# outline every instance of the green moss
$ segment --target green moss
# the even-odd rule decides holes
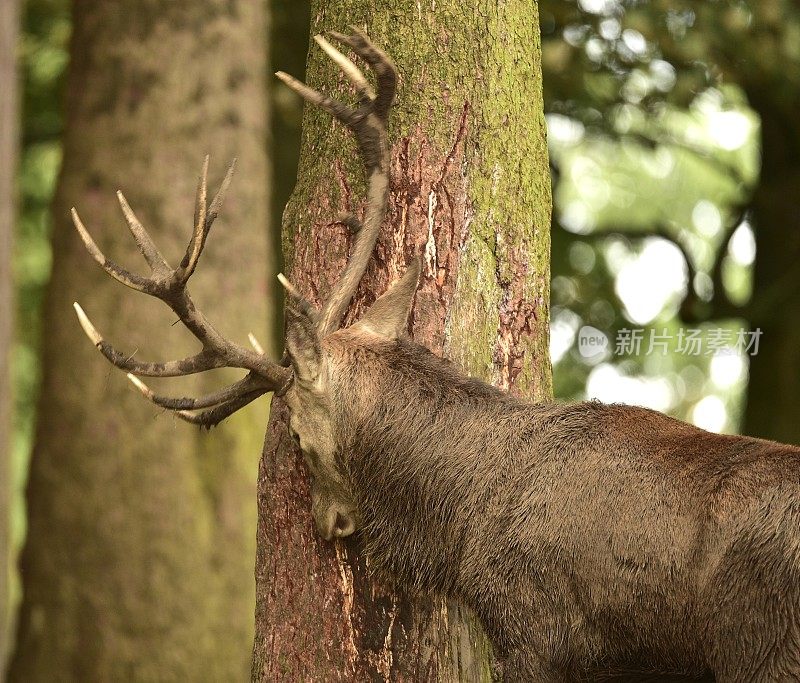
[[[517,381],[518,389],[540,399],[549,398],[552,391],[548,357],[550,215],[551,199],[541,81],[541,46],[535,2],[527,1],[499,2],[484,0],[466,5],[458,0],[438,0],[434,10],[421,6],[398,9],[390,2],[346,2],[335,6],[316,4],[312,9],[312,31],[340,30],[350,24],[368,27],[371,36],[390,53],[398,67],[401,78],[396,106],[392,114],[390,133],[392,141],[415,135],[419,127],[427,143],[443,156],[452,148],[456,127],[465,103],[468,107],[462,172],[467,189],[472,217],[469,234],[461,256],[461,271],[448,331],[449,352],[474,373],[492,377],[492,354],[500,322],[494,312],[499,310],[504,283],[514,283],[529,301],[537,302],[532,334],[519,339],[528,359]],[[330,168],[343,160],[346,177],[361,179],[352,189],[357,197],[363,192],[363,179],[350,136],[324,113],[307,106],[305,117],[300,168],[306,179],[299,185],[286,214],[291,222],[284,225],[284,250],[291,263],[295,227],[306,235],[310,225],[303,220],[304,209],[317,199],[320,187],[325,187],[334,206],[339,204],[339,184],[330,182]],[[308,64],[309,84],[342,98],[343,79],[335,67],[312,45]],[[524,275],[516,271],[520,263],[527,265]]]
[[[501,320],[500,311],[507,297],[516,296],[531,304],[536,316],[515,340],[515,351],[524,352],[524,363],[515,381],[516,387],[540,400],[551,396],[548,339],[550,184],[543,113],[537,6],[532,1],[458,0],[398,4],[392,0],[347,0],[336,3],[312,2],[312,33],[359,25],[393,57],[400,75],[397,103],[391,115],[390,139],[395,146],[395,163],[409,166],[394,179],[395,198],[410,203],[391,214],[396,228],[407,209],[417,240],[428,196],[419,186],[429,187],[453,151],[442,192],[456,193],[455,202],[465,210],[469,226],[463,239],[459,234],[441,238],[458,264],[458,276],[443,296],[450,305],[443,322],[445,352],[473,374],[498,380],[503,371],[495,357],[508,320]],[[288,264],[297,263],[312,241],[325,241],[325,224],[342,206],[342,177],[349,186],[355,205],[364,194],[363,173],[350,134],[324,113],[306,106],[298,186],[284,213],[283,243]],[[439,680],[453,680],[462,666],[467,679],[489,680],[489,647],[473,620],[454,617],[447,629],[424,644],[426,661],[437,661]],[[352,93],[334,65],[312,44],[306,73],[309,84],[327,94],[352,101]],[[330,260],[343,258],[343,240],[331,239],[324,252]],[[415,642],[406,651],[394,655],[414,657]],[[404,161],[399,149],[408,144],[408,159]],[[471,643],[467,653],[459,647],[459,642]],[[332,275],[322,263],[321,278]],[[466,107],[465,128],[460,132],[460,122]],[[299,269],[298,283],[309,274]],[[423,634],[428,626],[413,626]],[[462,225],[462,215],[451,223]]]

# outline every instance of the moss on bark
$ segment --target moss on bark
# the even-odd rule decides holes
[[[271,266],[267,245],[265,125],[265,4],[261,1],[75,0],[64,158],[54,208],[54,263],[45,312],[44,376],[39,422],[28,487],[29,531],[21,563],[24,597],[11,681],[100,680],[242,680],[249,672],[253,598],[252,571],[256,459],[266,406],[253,407],[208,436],[147,404],[86,340],[71,311],[72,301],[79,300],[107,339],[142,358],[165,359],[195,352],[197,345],[162,304],[116,285],[92,263],[69,221],[69,208],[74,205],[107,255],[142,273],[146,269],[116,205],[114,191],[121,188],[169,261],[177,263],[191,234],[194,190],[204,153],[212,154],[211,186],[217,186],[231,157],[239,155],[238,173],[190,287],[197,303],[228,337],[244,339],[249,330],[264,338],[267,327],[265,285]],[[153,383],[166,393],[190,395],[218,386],[228,375]]]
[[[481,0],[467,4],[454,0],[397,4],[388,0],[350,0],[334,3],[312,2],[312,33],[358,24],[394,58],[400,73],[399,97],[391,118],[392,167],[391,206],[374,259],[347,319],[352,320],[401,272],[412,254],[424,253],[424,275],[413,315],[414,337],[457,361],[469,372],[542,400],[551,394],[547,325],[548,319],[550,193],[542,100],[539,38],[536,2]],[[488,646],[473,618],[456,605],[431,598],[412,600],[370,579],[356,542],[333,545],[319,540],[312,530],[304,468],[285,435],[285,407],[276,400],[260,469],[256,631],[253,678],[262,681],[285,680],[486,680],[489,676]],[[330,223],[340,210],[359,211],[364,191],[363,173],[350,135],[323,113],[308,107],[305,115],[299,181],[284,215],[283,246],[293,281],[318,303],[325,296],[347,258],[347,236],[344,227]],[[311,50],[306,78],[311,85],[338,97],[353,97],[344,79],[319,51]]]

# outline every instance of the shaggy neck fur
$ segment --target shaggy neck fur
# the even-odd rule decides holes
[[[487,384],[460,374],[449,364],[418,345],[403,341],[384,341],[377,345],[349,347],[350,360],[342,363],[336,384],[340,397],[333,402],[344,412],[336,422],[344,427],[339,441],[344,447],[344,459],[361,517],[368,557],[375,568],[386,572],[416,588],[452,594],[460,593],[460,571],[484,530],[485,512],[510,468],[487,455],[498,450],[498,434],[516,431],[504,429],[502,423],[522,418],[536,408],[519,402]]]
[[[709,433],[647,409],[590,402],[568,405],[523,403],[465,376],[423,348],[406,342],[353,333],[328,350],[336,438],[359,512],[369,561],[408,587],[441,592],[465,603],[477,613],[502,661],[506,681],[594,680],[603,672],[637,671],[701,673],[711,667],[727,681],[798,681],[798,593],[794,590],[798,565],[798,448],[766,441]]]

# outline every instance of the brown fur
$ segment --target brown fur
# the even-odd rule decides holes
[[[595,681],[625,671],[673,672],[696,676],[713,671],[718,682],[800,681],[800,448],[751,438],[712,434],[647,409],[590,402],[571,405],[525,403],[462,373],[423,347],[373,330],[398,328],[367,321],[325,337],[314,357],[320,371],[305,388],[297,383],[288,393],[294,430],[305,431],[301,414],[313,414],[316,426],[304,436],[318,472],[336,471],[332,486],[324,475],[315,477],[315,519],[327,538],[361,528],[370,564],[411,589],[441,592],[468,604],[481,619],[497,651],[506,681]],[[327,504],[353,510],[343,533],[331,533],[322,510]],[[410,300],[380,314],[396,317],[406,314]],[[324,403],[324,417],[310,405]],[[649,680],[670,680],[660,674]]]

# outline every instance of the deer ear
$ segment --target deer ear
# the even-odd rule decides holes
[[[365,330],[393,339],[403,336],[406,332],[413,299],[417,289],[421,270],[421,264],[419,256],[412,261],[403,277],[391,285],[389,289],[380,297],[374,303],[358,322],[354,324],[353,328]]]
[[[295,375],[300,381],[313,382],[320,376],[322,362],[322,354],[319,339],[316,332],[316,325],[307,312],[301,309],[291,297],[287,297],[285,317],[286,321],[286,350],[289,355]]]

